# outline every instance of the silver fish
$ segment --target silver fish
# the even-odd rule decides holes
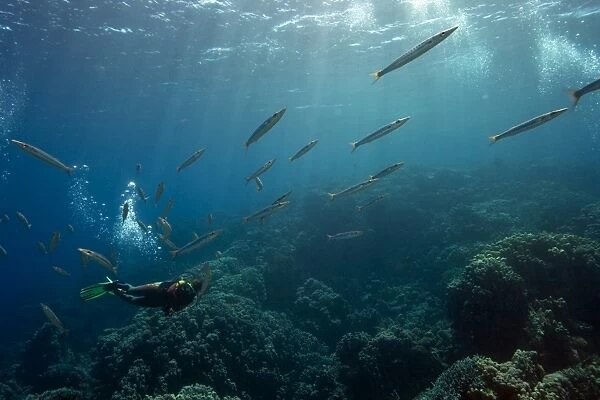
[[[144,190],[140,187],[140,186],[136,185],[136,191],[139,197],[146,203],[147,201],[147,197]]]
[[[164,237],[163,235],[159,235],[160,240],[171,250],[177,250],[178,248],[178,246],[172,242],[169,238]]]
[[[87,268],[87,263],[91,260],[97,263],[114,274],[116,275],[117,269],[115,265],[104,256],[101,254],[88,249],[80,248],[77,249],[80,253],[83,269]]]
[[[357,205],[356,208],[358,212],[360,212],[365,208],[373,205],[377,203],[387,197],[387,194],[383,194],[374,198],[362,205]]]
[[[37,244],[39,252],[43,254],[48,254],[48,252],[46,247],[44,243],[40,241],[38,241]]]
[[[52,266],[53,271],[59,275],[63,276],[64,277],[70,277],[71,274],[62,268],[57,266]]]
[[[168,199],[167,203],[164,208],[160,215],[162,217],[166,218],[168,214],[172,208],[174,204],[174,200],[172,197]]]
[[[251,144],[256,142],[266,134],[269,130],[273,128],[276,123],[282,118],[286,111],[286,108],[283,108],[275,113],[264,121],[253,133],[250,137],[245,143],[246,151]]]
[[[355,231],[351,231],[339,233],[331,235],[327,235],[328,240],[340,240],[351,239],[362,236],[363,235],[363,231],[357,230]]]
[[[387,167],[374,175],[370,175],[370,179],[380,179],[390,174],[403,167],[405,163],[403,162],[398,162]]]
[[[149,231],[148,226],[142,221],[138,218],[136,218],[136,222],[141,230],[148,234]]]
[[[213,221],[213,214],[211,213],[210,212],[207,216],[207,223],[208,225],[212,225]]]
[[[189,166],[195,162],[202,156],[205,151],[205,149],[200,149],[195,152],[189,157],[180,165],[176,168],[178,173],[185,168]]]
[[[75,231],[73,226],[70,224],[68,224],[67,227],[68,231],[72,233],[74,233],[74,231]]]
[[[360,140],[350,143],[353,152],[360,146],[371,142],[389,134],[403,125],[411,118],[409,117],[405,117],[394,121],[382,127]]]
[[[291,203],[288,201],[284,201],[278,203],[272,204],[246,217],[243,217],[243,223],[247,223],[252,220],[257,219],[262,223],[264,219],[268,217],[277,211],[286,207]]]
[[[49,244],[48,249],[50,252],[54,252],[56,249],[61,239],[61,235],[60,232],[56,231],[58,232],[54,232],[52,236]]]
[[[288,191],[275,200],[272,204],[275,204],[283,202],[291,195],[292,191]]]
[[[165,188],[165,185],[163,181],[161,181],[158,185],[155,194],[155,204],[157,204],[159,203]]]
[[[307,153],[318,144],[318,140],[313,140],[303,147],[298,151],[291,157],[289,159],[290,162],[294,161],[298,159]]]
[[[20,221],[26,228],[30,230],[32,226],[29,222],[28,220],[22,212],[18,211],[16,213],[17,217]]]
[[[488,138],[491,144],[496,142],[507,137],[513,136],[528,130],[532,129],[550,121],[563,113],[569,109],[567,108],[561,108],[563,109],[554,110],[538,116],[531,119],[515,126],[499,134],[492,136]]]
[[[586,94],[600,89],[600,79],[598,79],[580,89],[576,90],[570,90],[569,93],[573,101],[573,105],[576,106],[579,100],[582,96]]]
[[[261,191],[262,190],[264,186],[260,177],[256,177],[255,180],[256,185],[257,187],[257,191]]]
[[[171,226],[167,220],[167,219],[163,217],[159,217],[157,220],[157,225],[162,229],[163,233],[163,237],[168,238],[169,238],[172,232],[172,230]]]
[[[61,334],[66,335],[67,335],[69,331],[68,330],[64,328],[64,326],[60,320],[52,310],[46,305],[42,303],[40,303],[41,308],[42,310],[49,322],[59,330]]]
[[[442,31],[427,39],[426,39],[400,56],[387,66],[381,70],[375,72],[370,75],[375,78],[375,82],[384,75],[397,69],[416,59],[439,44],[454,32],[459,27],[457,26]]]
[[[4,223],[8,223],[10,221],[10,217],[6,214],[3,214],[1,218],[0,216],[0,222]]]
[[[12,143],[25,152],[46,163],[65,172],[70,175],[75,169],[67,166],[59,160],[53,156],[47,153],[42,150],[31,145],[17,140],[11,139]]]
[[[246,184],[250,181],[254,179],[264,173],[272,167],[276,160],[277,159],[273,159],[268,161],[262,166],[249,176],[245,178],[246,180]]]
[[[341,197],[362,191],[378,181],[378,179],[369,179],[359,183],[343,190],[337,193],[328,193],[331,201],[338,197]]]
[[[4,248],[4,247],[0,245],[0,256],[7,256],[7,252]]]
[[[170,252],[171,257],[174,258],[178,256],[183,254],[190,253],[199,249],[222,234],[223,230],[216,230],[203,235],[198,237],[179,248]]]

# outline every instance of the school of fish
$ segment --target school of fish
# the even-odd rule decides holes
[[[201,235],[193,233],[191,241],[179,247],[170,239],[173,229],[167,218],[174,204],[174,200],[171,196],[155,222],[162,234],[157,237],[169,250],[169,254],[174,258],[197,251],[223,234],[223,229],[217,229]],[[373,84],[384,76],[419,58],[445,40],[457,30],[460,26],[453,26],[423,40],[399,56],[385,67],[371,74],[374,78]],[[533,129],[545,124],[565,113],[569,108],[560,108],[539,115],[516,125],[499,133],[488,137],[491,144]],[[404,167],[404,162],[397,162],[340,191],[328,193],[330,200],[341,198],[366,190],[385,177]],[[76,171],[76,167],[66,165],[60,159],[37,147],[20,140],[12,139],[9,141],[25,153],[69,175]],[[351,142],[352,152],[364,145],[382,139],[407,123],[411,118],[407,116],[396,119],[366,135],[361,139]],[[288,207],[291,203],[288,199],[292,191],[289,191],[261,209],[243,217],[242,222],[247,223],[255,220],[261,223],[277,212]],[[257,143],[281,121],[287,109],[284,107],[267,118],[254,130],[244,144],[246,151],[252,145]],[[115,258],[109,259],[100,253],[86,248],[77,248],[84,270],[91,260],[112,274],[117,274],[117,267]],[[262,191],[265,186],[261,177],[274,166],[276,158],[272,158],[245,178],[246,182],[255,181],[257,191]],[[575,89],[568,92],[575,107],[583,96],[600,89],[600,78],[579,89]],[[38,251],[44,255],[55,252],[62,239],[60,230],[53,232],[47,246],[42,240],[37,241]],[[176,167],[177,174],[196,163],[206,152],[206,148],[199,148]],[[49,322],[65,335],[68,331],[50,307],[42,303],[41,308]],[[348,240],[363,237],[364,231],[359,229],[350,231],[326,235],[328,241]],[[291,163],[307,155],[320,141],[314,138],[288,158]],[[373,206],[388,198],[388,194],[380,194],[355,207],[358,213]],[[154,197],[155,206],[159,205],[166,187],[165,182],[161,180],[157,185]],[[130,200],[126,200],[121,207],[121,219],[123,224],[127,221],[132,204]],[[20,210],[15,212],[17,220],[28,230],[32,230],[32,225],[24,213]],[[141,232],[148,235],[154,232],[136,215],[135,220]],[[58,275],[65,278],[71,277],[71,273],[59,266],[51,266],[52,270]],[[139,198],[146,204],[148,197],[140,185],[136,185],[135,190]],[[0,223],[7,224],[12,220],[7,213],[0,216]],[[0,244],[0,260],[7,258],[9,254],[4,247]],[[139,162],[135,167],[136,178],[141,172],[142,166]],[[75,231],[73,224],[66,224],[67,229],[72,235]],[[213,224],[213,214],[209,213],[207,219],[208,226]],[[216,256],[220,257],[222,253],[218,251]]]

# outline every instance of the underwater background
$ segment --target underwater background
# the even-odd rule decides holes
[[[0,3],[0,210],[10,218],[0,224],[2,288],[0,296],[0,399],[525,399],[600,399],[600,222],[599,93],[588,93],[574,108],[566,92],[595,81],[600,73],[600,4],[596,1],[521,1],[492,3],[450,0],[363,1],[78,0],[6,0]],[[141,309],[110,296],[83,303],[78,290],[104,280],[108,272],[95,263],[83,270],[77,248],[92,249],[116,260],[119,280],[135,284],[167,280],[210,263],[213,279],[207,293],[187,308],[168,317],[159,309]],[[210,230],[223,229],[223,234],[197,252],[171,259],[154,223],[171,197],[175,203],[167,219],[173,228],[171,239],[181,245]],[[373,83],[371,74],[434,33],[458,25],[457,31],[425,55]],[[488,137],[543,113],[564,107],[572,109],[545,125],[490,146]],[[29,143],[76,167],[71,176],[34,159],[10,143],[11,138]],[[362,192],[332,201],[327,194],[341,191],[398,162],[406,165]],[[400,130],[351,152],[350,143],[405,115],[412,117]],[[290,205],[261,222],[242,220],[290,190]],[[284,107],[287,113],[262,139],[245,150],[243,144],[266,118]],[[243,180],[269,159],[278,160],[261,178],[265,189]],[[45,318],[39,303],[47,304],[70,332],[65,336]],[[176,167],[200,147],[207,150],[197,162],[178,173]],[[43,255],[36,242],[49,243],[54,232],[62,232],[56,250]],[[320,143],[293,164],[287,159],[314,138]],[[328,240],[327,235],[360,230],[363,235],[347,240]],[[154,193],[161,180],[167,188],[156,206]],[[386,198],[359,211],[355,209],[379,195]],[[130,217],[122,223],[122,204],[130,204]],[[18,222],[17,210],[27,216],[31,229]],[[134,220],[143,220],[152,228],[145,234]],[[142,202],[135,187],[143,188],[149,199]],[[53,265],[71,274],[56,274]]]

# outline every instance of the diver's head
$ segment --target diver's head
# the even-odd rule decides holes
[[[185,280],[178,280],[176,288],[176,297],[183,303],[188,304],[193,301],[195,297],[197,292],[193,285],[189,282]]]

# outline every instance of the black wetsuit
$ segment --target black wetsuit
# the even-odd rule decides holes
[[[196,292],[192,286],[188,283],[178,279],[170,281],[159,282],[137,286],[133,286],[129,284],[116,281],[114,282],[115,286],[112,292],[125,301],[138,306],[162,308],[165,313],[168,314],[181,310],[190,304],[196,296]]]

